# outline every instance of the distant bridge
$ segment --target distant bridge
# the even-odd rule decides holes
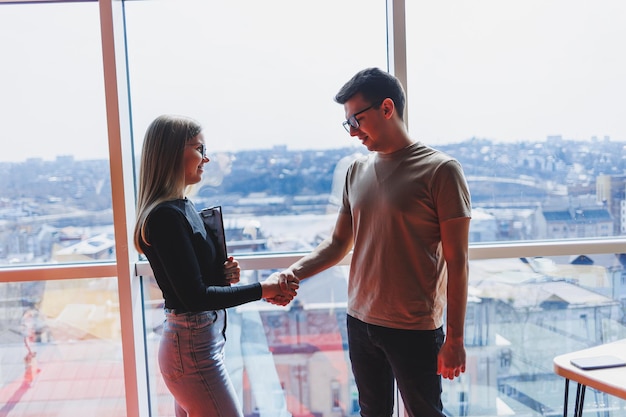
[[[469,186],[473,201],[497,200],[501,202],[524,200],[532,199],[539,200],[549,195],[563,196],[567,196],[567,190],[565,186],[527,176],[514,178],[499,177],[493,176],[467,176],[466,180]]]

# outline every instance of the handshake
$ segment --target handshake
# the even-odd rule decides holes
[[[297,295],[297,290],[299,287],[299,280],[290,269],[288,269],[281,272],[276,272],[271,275],[261,283],[262,289],[262,298],[274,305],[285,306],[290,303],[293,298]]]

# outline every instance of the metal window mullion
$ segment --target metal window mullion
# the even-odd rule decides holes
[[[399,79],[404,88],[406,96],[406,103],[404,111],[404,119],[408,128],[408,107],[409,103],[408,94],[407,65],[407,56],[406,19],[405,0],[387,0],[386,6],[387,28],[387,59],[388,71]]]

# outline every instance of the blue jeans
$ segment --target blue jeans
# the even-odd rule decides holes
[[[349,351],[352,368],[359,395],[359,403],[362,417],[387,417],[392,415],[394,404],[394,378],[402,397],[408,415],[412,417],[444,417],[441,396],[442,389],[441,376],[437,374],[437,355],[443,343],[444,337],[443,329],[424,331],[395,329],[368,324],[347,315],[347,324]]]
[[[176,417],[236,417],[242,414],[236,394],[224,365],[224,354],[226,315],[225,310],[194,313],[179,313],[179,314],[166,310],[166,318],[160,343],[158,358],[160,369],[165,383],[175,399]]]

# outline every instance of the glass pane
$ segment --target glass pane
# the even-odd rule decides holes
[[[590,3],[583,0],[527,1],[488,1],[406,2],[408,71],[409,125],[413,137],[446,151],[460,160],[468,178],[474,209],[472,242],[546,239],[591,238],[626,235],[626,216],[624,212],[626,181],[625,171],[626,127],[622,120],[626,110],[626,55],[619,52],[626,46],[626,4],[619,0],[608,0]]]
[[[626,274],[623,254],[600,254],[585,256],[500,259],[472,261],[470,267],[470,290],[465,333],[467,352],[467,370],[459,379],[444,381],[443,398],[446,414],[480,416],[503,415],[563,415],[564,380],[553,372],[552,359],[558,355],[626,338],[624,315],[626,303]],[[347,267],[337,267],[303,282],[297,299],[286,308],[276,308],[261,301],[230,310],[226,354],[234,380],[239,389],[246,415],[254,415],[254,409],[270,410],[264,415],[279,415],[280,405],[286,402],[288,411],[294,416],[304,412],[357,416],[356,390],[349,365],[345,329],[345,314]],[[173,416],[173,402],[161,382],[156,359],[160,327],[163,321],[162,298],[154,280],[145,279],[147,328],[153,330],[148,337],[151,386],[159,392],[150,397],[162,416]],[[626,402],[589,389],[584,410],[595,411],[609,410],[612,417],[626,415]],[[272,271],[245,271],[244,280],[260,280]],[[568,408],[573,409],[573,387]],[[260,372],[262,384],[255,383]]]
[[[367,0],[295,2],[287,0],[228,2],[178,1],[132,2],[127,5],[127,30],[134,132],[138,155],[148,123],[162,113],[183,114],[197,119],[204,127],[211,162],[205,167],[204,179],[193,199],[199,209],[205,206],[222,205],[226,220],[237,224],[264,216],[281,216],[306,213],[312,216],[325,216],[329,209],[335,214],[336,207],[329,207],[336,165],[344,158],[351,158],[363,149],[359,141],[349,136],[341,126],[344,116],[343,107],[332,100],[340,87],[357,71],[369,66],[386,67],[385,0]],[[288,244],[277,244],[286,238],[264,229],[269,220],[261,223],[257,236],[266,251],[282,251]],[[296,235],[290,237],[290,250],[305,250],[310,243]],[[247,245],[234,242],[243,238],[231,234],[229,240],[239,247]]]
[[[226,331],[226,365],[243,407],[245,416],[279,416],[334,415],[359,416],[354,383],[348,360],[346,327],[347,267],[336,267],[303,282],[298,297],[288,307],[279,307],[260,301],[227,310],[228,323]],[[174,402],[163,382],[157,363],[157,352],[164,318],[162,294],[152,277],[144,277],[144,291],[148,354],[152,410],[158,410],[159,417],[174,416]],[[241,282],[253,282],[265,279],[272,271],[244,271]]]
[[[626,273],[624,269],[624,256],[619,254],[600,254],[587,256],[522,258],[472,261],[470,265],[470,289],[465,332],[467,351],[467,371],[460,378],[443,383],[444,403],[449,415],[491,416],[496,415],[563,415],[565,380],[553,372],[553,360],[555,356],[626,338],[624,315],[626,303]],[[610,416],[626,416],[626,402],[617,398],[589,390],[585,402],[585,412],[610,411]],[[570,389],[570,411],[574,406],[574,384]]]
[[[0,45],[1,64],[0,69],[0,112],[2,116],[0,140],[3,144],[0,162],[0,265],[61,263],[113,259],[111,197],[106,120],[104,100],[100,26],[97,3],[74,3],[70,4],[0,5],[0,38],[5,40]]]
[[[126,3],[130,84],[136,152],[139,156],[145,130],[152,119],[164,113],[189,115],[203,124],[211,161],[205,168],[204,181],[190,197],[198,208],[220,204],[223,208],[228,249],[231,254],[309,250],[332,229],[346,165],[363,148],[340,126],[345,117],[342,106],[332,101],[336,92],[355,72],[369,66],[386,67],[385,1],[379,0],[320,1],[311,3],[282,0],[230,2],[178,1],[136,2]],[[262,301],[229,310],[226,358],[246,416],[329,415],[355,415],[354,390],[343,343],[345,315],[345,269],[336,267],[329,274],[341,274],[336,287],[319,278],[320,289],[287,308],[273,308]],[[152,410],[163,416],[173,416],[173,400],[164,385],[156,362],[160,327],[163,321],[162,296],[156,284],[144,277]],[[260,280],[272,271],[245,271],[245,280]]]
[[[46,415],[80,416],[87,415],[124,417],[126,413],[117,286],[117,278],[54,281],[41,281],[0,284],[0,405],[0,413],[13,417],[40,417]]]

